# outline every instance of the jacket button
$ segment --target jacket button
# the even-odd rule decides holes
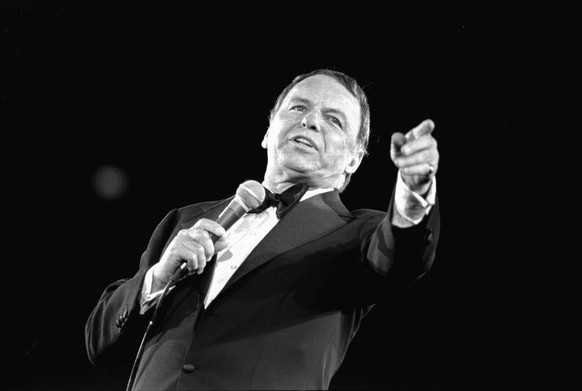
[[[194,371],[195,367],[193,364],[184,364],[182,368],[182,370],[186,373],[190,373]]]

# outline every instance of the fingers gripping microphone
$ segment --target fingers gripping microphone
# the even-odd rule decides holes
[[[258,182],[253,180],[249,180],[239,185],[239,186],[234,197],[226,208],[221,212],[216,221],[219,225],[221,225],[226,231],[239,220],[244,214],[250,210],[258,207],[264,200],[266,195],[264,187]],[[172,279],[179,276],[187,266],[187,262],[184,260],[176,270]],[[210,233],[211,238],[215,241],[218,239],[214,234]]]

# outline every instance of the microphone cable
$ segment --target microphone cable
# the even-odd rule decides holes
[[[147,326],[143,336],[135,358],[133,364],[128,383],[125,391],[131,391],[135,378],[137,371],[138,365],[141,360],[141,356],[143,355],[143,351],[147,337],[157,317],[160,308],[168,292],[170,287],[176,282],[176,278],[179,277],[183,270],[187,267],[187,263],[185,262],[178,266],[165,286],[163,291],[159,298],[159,299],[154,310],[154,312]]]

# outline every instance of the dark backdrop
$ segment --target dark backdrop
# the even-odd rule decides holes
[[[389,159],[389,139],[393,131],[406,131],[427,117],[434,119],[441,157],[437,188],[441,202],[442,234],[433,271],[394,302],[381,304],[368,316],[331,388],[337,389],[442,390],[564,390],[580,384],[580,311],[579,254],[572,252],[580,238],[580,161],[576,146],[580,129],[578,20],[572,10],[559,4],[511,6],[489,3],[387,6],[294,3],[257,6],[176,2],[25,0],[4,2],[1,11],[1,79],[4,233],[3,288],[4,361],[3,390],[124,390],[129,370],[109,374],[90,365],[84,349],[84,323],[104,288],[116,279],[133,275],[152,230],[169,209],[200,201],[229,197],[244,179],[262,179],[266,156],[260,145],[270,109],[278,93],[295,75],[317,68],[334,68],[354,76],[367,90],[372,110],[371,150],[343,197],[349,208],[386,208],[396,173]],[[114,176],[98,176],[108,166]]]

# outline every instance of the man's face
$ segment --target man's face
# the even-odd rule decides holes
[[[356,139],[360,126],[360,106],[357,100],[347,89],[334,79],[325,75],[316,75],[299,82],[288,94],[275,114],[261,145],[268,150],[268,163],[265,179],[272,184],[278,183],[304,181],[309,183],[311,187],[340,187],[343,182],[345,172],[353,173],[359,165],[364,154],[356,146]]]

